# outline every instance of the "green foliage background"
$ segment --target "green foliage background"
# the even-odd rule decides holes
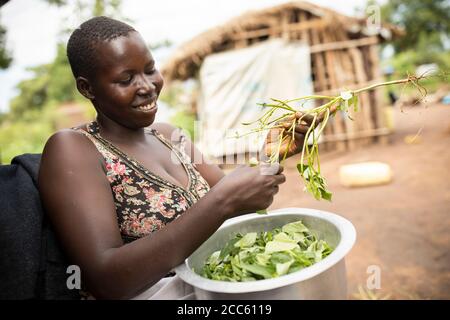
[[[9,67],[12,61],[11,53],[6,49],[6,30],[0,23],[0,69],[5,69]]]
[[[51,63],[37,66],[29,69],[32,74],[31,78],[21,81],[18,85],[19,94],[10,101],[10,108],[8,113],[0,115],[0,164],[9,163],[14,156],[24,153],[40,153],[49,137],[56,129],[56,123],[61,120],[56,110],[59,105],[69,102],[75,102],[84,107],[89,119],[94,117],[95,111],[83,97],[78,93],[66,54],[66,43],[58,43],[56,49],[56,57]],[[120,10],[121,0],[75,0],[77,12],[80,22],[92,16],[105,15],[121,18]],[[11,60],[5,47],[4,38],[6,30],[0,26],[0,68],[9,66]],[[69,3],[65,0],[44,0],[52,5],[63,6]],[[62,33],[67,33],[72,30],[61,30]]]
[[[438,65],[440,71],[447,72],[450,70],[450,0],[391,0],[381,7],[381,17],[383,22],[391,23],[404,28],[406,35],[393,40],[389,45],[392,45],[395,51],[395,55],[390,59],[383,63],[388,64],[394,67],[395,71],[394,77],[403,77],[408,73],[414,73],[417,66],[424,64],[429,64],[434,63]],[[440,83],[446,79],[438,79],[434,78],[426,80],[423,84],[426,88],[431,91],[435,90]]]
[[[55,59],[52,63],[38,66],[30,69],[33,75],[31,78],[23,81],[18,84],[19,94],[10,101],[10,111],[0,118],[0,151],[1,163],[9,163],[14,156],[24,153],[38,153],[42,152],[45,142],[48,138],[55,130],[55,122],[57,119],[56,107],[62,103],[72,101],[81,101],[85,99],[77,92],[72,74],[65,53],[65,45],[59,44],[57,48],[57,54]]]

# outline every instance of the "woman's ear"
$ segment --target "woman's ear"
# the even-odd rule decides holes
[[[79,92],[85,97],[90,100],[93,100],[95,97],[93,93],[92,87],[90,83],[89,84],[89,80],[81,76],[80,76],[76,78],[76,85]]]

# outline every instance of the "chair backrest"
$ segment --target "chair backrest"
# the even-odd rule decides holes
[[[60,247],[51,225],[42,208],[37,185],[37,180],[41,154],[24,154],[14,158],[10,165],[0,165],[0,299],[79,299],[79,290],[70,290],[66,285],[68,274],[66,273],[69,263]]]

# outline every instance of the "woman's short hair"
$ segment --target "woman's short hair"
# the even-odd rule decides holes
[[[67,54],[70,65],[75,78],[79,76],[92,76],[99,58],[95,46],[104,41],[109,41],[122,36],[126,36],[131,32],[136,30],[129,25],[120,21],[103,16],[92,18],[81,24],[78,28],[74,30],[69,39],[67,46]]]

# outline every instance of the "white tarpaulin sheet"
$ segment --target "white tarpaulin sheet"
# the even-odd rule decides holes
[[[313,94],[313,86],[311,76],[309,47],[302,43],[291,43],[276,39],[243,49],[211,55],[206,58],[200,70],[200,96],[198,107],[200,138],[198,142],[199,146],[205,154],[215,157],[246,152],[256,152],[260,150],[264,141],[265,134],[250,136],[246,139],[229,138],[237,133],[249,132],[250,127],[242,125],[242,122],[250,122],[259,118],[268,109],[263,109],[258,103],[269,103],[271,98],[286,100],[306,95]]]

